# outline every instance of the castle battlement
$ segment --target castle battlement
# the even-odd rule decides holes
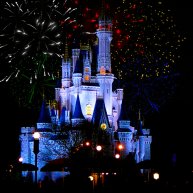
[[[143,134],[146,135],[150,135],[150,129],[144,129],[146,128],[142,129],[143,130]]]
[[[34,132],[35,128],[36,127],[21,127],[20,131],[22,135],[23,134],[32,134]]]

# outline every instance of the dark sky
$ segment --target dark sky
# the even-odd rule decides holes
[[[180,166],[186,165],[190,166],[193,160],[188,156],[192,150],[192,136],[193,132],[192,128],[193,108],[193,56],[192,52],[193,50],[193,22],[192,24],[193,17],[193,13],[190,5],[187,0],[183,1],[184,2],[173,0],[169,1],[165,1],[175,18],[178,28],[189,40],[182,46],[181,51],[181,61],[176,67],[180,73],[180,77],[177,84],[178,86],[176,92],[172,98],[161,108],[160,112],[152,117],[153,122],[154,144],[154,152],[158,159],[163,160],[163,162],[171,156],[172,152],[176,153],[178,162]]]
[[[154,136],[153,140],[155,145],[154,148],[155,156],[165,155],[170,156],[170,152],[176,152],[180,163],[184,163],[189,160],[193,161],[185,157],[192,152],[192,140],[193,128],[192,124],[193,114],[193,67],[193,53],[192,55],[193,47],[193,40],[192,42],[193,34],[193,21],[192,23],[193,17],[192,6],[190,6],[190,2],[187,0],[181,1],[173,0],[167,1],[165,0],[172,11],[177,21],[177,24],[182,32],[187,34],[191,39],[183,46],[182,51],[182,59],[181,63],[177,67],[181,73],[181,77],[178,84],[179,85],[177,90],[175,96],[164,105],[159,113],[156,114],[151,118],[153,122],[152,126],[154,127],[152,133]],[[0,118],[1,122],[1,141],[0,139],[1,161],[3,156],[7,159],[16,157],[19,146],[18,144],[19,122],[18,120],[19,118],[17,106],[10,96],[6,93],[9,88],[0,85],[1,92],[1,114]]]

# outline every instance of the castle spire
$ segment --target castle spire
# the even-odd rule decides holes
[[[137,131],[139,136],[143,136],[143,131],[142,124],[141,115],[141,111],[139,108],[138,114],[138,118],[137,127]]]
[[[124,100],[122,100],[121,109],[120,114],[118,120],[118,121],[125,120],[129,120],[129,118],[126,107],[126,101]]]
[[[51,118],[49,109],[46,105],[46,101],[44,100],[43,100],[39,116],[37,124],[37,130],[40,131],[50,131],[52,128]]]
[[[75,108],[72,118],[75,119],[85,119],[83,115],[80,103],[79,93],[77,96],[77,98]]]
[[[65,121],[66,112],[66,108],[67,107],[63,106],[60,117],[60,124],[63,125],[65,124],[66,120]]]
[[[45,100],[43,100],[40,112],[39,116],[38,123],[51,123],[51,120],[48,108],[47,109]]]
[[[108,4],[107,4],[105,0],[102,0],[102,4],[100,13],[99,18],[99,20],[104,20],[102,21],[109,20],[110,20],[109,13],[110,13]],[[107,12],[108,9],[108,14]]]
[[[111,72],[111,59],[110,46],[112,38],[112,23],[111,19],[107,17],[105,12],[104,5],[103,6],[102,11],[101,11],[99,19],[99,26],[97,30],[96,34],[98,38],[99,44],[98,61],[98,66],[97,71],[103,74],[106,72]]]
[[[108,128],[110,126],[107,113],[105,105],[104,100],[103,98],[97,98],[95,106],[93,113],[92,120],[91,119],[92,124],[96,127],[100,127],[100,124],[103,123],[107,124]]]
[[[66,38],[65,49],[62,60],[62,86],[63,88],[67,88],[70,87],[71,83],[71,79],[70,81],[71,75],[71,61],[69,57],[68,48],[67,40]]]
[[[75,107],[74,112],[72,116],[72,127],[76,127],[77,125],[81,125],[86,121],[82,112],[80,101],[79,94],[77,96]]]
[[[99,18],[99,20],[105,20],[105,0],[102,0],[102,4],[100,13]]]
[[[138,115],[138,120],[141,120],[141,110],[139,108]]]
[[[68,51],[69,53],[68,49],[67,38],[66,40],[65,45],[64,56],[63,54],[63,58],[66,62],[69,58],[69,54]]]

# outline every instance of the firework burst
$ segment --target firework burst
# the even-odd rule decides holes
[[[73,37],[73,33],[81,27],[76,20],[79,13],[77,13],[77,2],[54,0],[38,0],[33,1],[27,0],[20,0],[16,1],[12,1],[2,2],[2,10],[0,19],[2,24],[0,30],[0,56],[3,68],[0,73],[0,82],[5,83],[9,86],[11,95],[18,101],[21,107],[31,107],[34,105],[40,106],[37,103],[42,100],[43,92],[45,96],[50,94],[49,91],[55,85],[53,81],[57,78],[58,71],[60,70],[60,61],[63,53],[65,40]]]
[[[11,79],[5,84],[10,87],[10,93],[15,99],[19,106],[19,107],[24,108],[29,108],[37,109],[41,106],[42,100],[44,97],[49,96],[50,98],[54,97],[53,94],[54,89],[56,85],[56,81],[57,73],[56,69],[58,69],[58,62],[59,58],[57,57],[53,58],[48,55],[42,54],[33,59],[30,63],[29,70],[24,73],[26,74],[22,73],[18,77],[14,79]],[[22,72],[26,70],[21,68],[27,68],[23,66],[22,62],[19,67]],[[33,63],[34,68],[32,70],[30,67]],[[49,67],[45,68],[45,65],[48,64],[49,62]],[[50,71],[52,71],[52,74],[49,74]],[[26,60],[26,64],[28,67],[28,64]],[[35,73],[34,71],[35,68]]]
[[[38,1],[25,1],[21,1],[5,2],[3,5],[3,11],[1,16],[2,26],[1,24],[0,35],[1,42],[0,47],[1,53],[0,57],[4,60],[3,61],[6,65],[5,69],[0,77],[2,81],[6,81],[6,82],[12,78],[18,77],[21,73],[25,74],[25,67],[21,69],[19,64],[29,61],[28,63],[35,58],[40,54],[44,54],[52,56],[54,54],[61,58],[63,50],[63,43],[66,36],[71,37],[74,30],[80,26],[76,24],[75,16],[76,8],[72,6],[73,7],[68,7],[69,4],[68,1],[61,2],[56,0]],[[35,73],[36,69],[36,65],[29,68],[34,69],[30,73]],[[47,68],[47,64],[45,64],[44,68]]]

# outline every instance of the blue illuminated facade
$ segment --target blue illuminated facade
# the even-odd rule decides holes
[[[99,19],[99,26],[96,32],[96,37],[97,41],[92,45],[82,42],[79,44],[73,44],[71,54],[69,54],[68,46],[66,45],[61,64],[62,69],[61,78],[55,90],[55,98],[51,101],[43,101],[39,117],[36,127],[22,127],[20,136],[21,148],[21,155],[23,162],[34,164],[33,141],[32,133],[36,130],[40,132],[41,138],[39,139],[38,168],[42,168],[45,164],[52,160],[64,157],[68,157],[73,146],[81,145],[85,140],[89,139],[94,146],[98,144],[102,145],[105,155],[114,157],[118,151],[117,148],[118,144],[122,144],[123,148],[121,154],[122,158],[126,157],[129,153],[133,153],[136,163],[147,159],[151,159],[151,147],[152,137],[149,129],[142,128],[142,125],[139,112],[139,118],[138,125],[132,126],[129,119],[126,115],[123,101],[124,91],[121,87],[113,91],[112,85],[115,78],[111,66],[111,54],[110,50],[112,37],[112,23],[110,19],[101,15]],[[64,140],[61,136],[68,127],[68,138]],[[38,178],[42,178],[46,172],[38,172]],[[86,133],[90,133],[89,137],[82,131],[82,127]]]

